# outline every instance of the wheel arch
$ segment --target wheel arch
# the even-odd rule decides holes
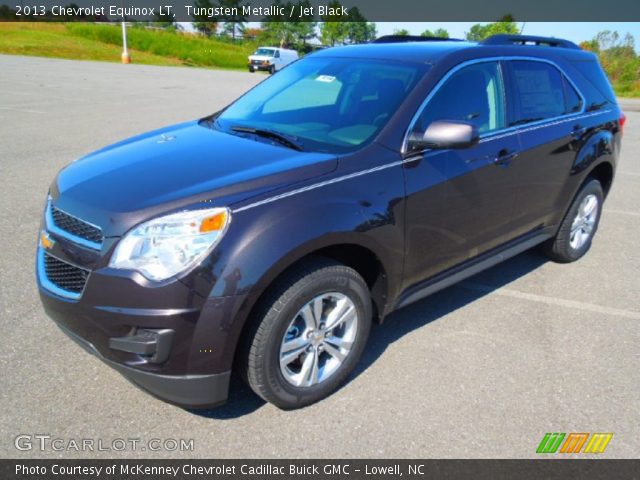
[[[602,187],[605,198],[606,198],[611,188],[613,180],[614,174],[614,168],[612,164],[608,161],[603,161],[594,166],[589,172],[586,176],[582,184],[583,185],[591,179],[595,179],[599,181]]]
[[[369,287],[372,301],[373,319],[381,324],[387,311],[389,288],[389,276],[379,255],[371,248],[360,243],[344,240],[340,241],[329,242],[321,246],[315,245],[311,248],[300,247],[287,255],[273,266],[262,278],[256,286],[254,294],[248,295],[241,308],[245,313],[235,339],[230,342],[233,347],[233,369],[239,364],[239,354],[244,350],[240,347],[255,326],[256,313],[263,307],[272,285],[293,269],[315,258],[326,258],[336,261],[352,268],[361,275]]]

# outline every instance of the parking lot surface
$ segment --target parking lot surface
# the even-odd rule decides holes
[[[0,56],[0,237],[2,244],[0,269],[0,457],[24,458],[47,457],[202,457],[369,458],[532,457],[545,432],[614,432],[606,458],[640,456],[640,166],[640,115],[637,102],[629,102],[622,158],[592,251],[575,265],[555,265],[536,252],[529,252],[391,315],[384,325],[375,327],[363,359],[348,383],[327,400],[298,411],[284,412],[257,399],[246,386],[235,382],[228,405],[198,414],[166,404],[136,389],[120,375],[70,342],[45,315],[40,305],[33,272],[36,238],[47,188],[58,170],[73,159],[127,136],[212,113],[261,80],[263,74]],[[14,440],[19,434],[44,434],[63,439],[100,439],[110,446],[113,439],[193,439],[193,451],[112,451],[95,452],[16,450]]]

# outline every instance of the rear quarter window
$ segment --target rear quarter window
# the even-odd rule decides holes
[[[591,102],[596,104],[605,100],[616,104],[616,96],[606,75],[597,60],[595,58],[590,60],[574,60],[570,62],[570,65],[577,69],[586,82],[588,82],[597,92]]]

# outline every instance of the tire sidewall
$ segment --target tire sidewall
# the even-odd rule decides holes
[[[601,185],[598,180],[591,180],[581,189],[571,206],[568,212],[562,227],[567,230],[565,237],[563,248],[567,256],[572,260],[577,260],[586,254],[590,249],[599,225],[601,217],[604,197]],[[570,233],[572,224],[578,212],[579,207],[584,198],[591,194],[595,194],[598,201],[596,220],[592,231],[586,243],[577,249],[573,248],[570,243],[571,236]]]
[[[363,351],[370,331],[372,311],[366,284],[348,275],[337,275],[331,271],[322,271],[312,274],[313,280],[309,282],[298,281],[294,286],[295,288],[290,299],[275,316],[273,327],[266,343],[262,366],[264,377],[273,391],[288,404],[298,406],[307,405],[327,396],[339,386],[353,369]],[[286,331],[294,317],[303,307],[307,303],[317,296],[331,292],[338,292],[348,296],[356,307],[358,319],[357,332],[353,347],[346,359],[329,379],[311,387],[296,387],[287,382],[280,369],[279,359],[281,343]]]

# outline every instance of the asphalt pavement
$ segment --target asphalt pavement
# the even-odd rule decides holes
[[[70,342],[45,315],[39,303],[34,276],[34,257],[37,233],[47,188],[57,171],[73,159],[124,137],[215,112],[266,76],[262,74],[169,67],[157,67],[4,56],[0,56],[0,309],[0,458],[77,457],[342,458],[346,457],[385,458],[532,458],[545,432],[614,432],[604,457],[640,457],[640,181],[640,114],[637,102],[628,102],[623,154],[593,248],[585,258],[572,265],[553,264],[536,252],[529,252],[391,315],[384,325],[375,327],[362,363],[346,385],[328,399],[302,410],[285,412],[259,400],[242,384],[234,383],[229,404],[218,409],[196,413],[168,405],[136,389],[120,375]],[[69,439],[97,439],[112,447],[114,439],[193,439],[193,451],[67,451]],[[17,450],[14,441],[20,435],[44,434],[64,440],[64,451]]]

